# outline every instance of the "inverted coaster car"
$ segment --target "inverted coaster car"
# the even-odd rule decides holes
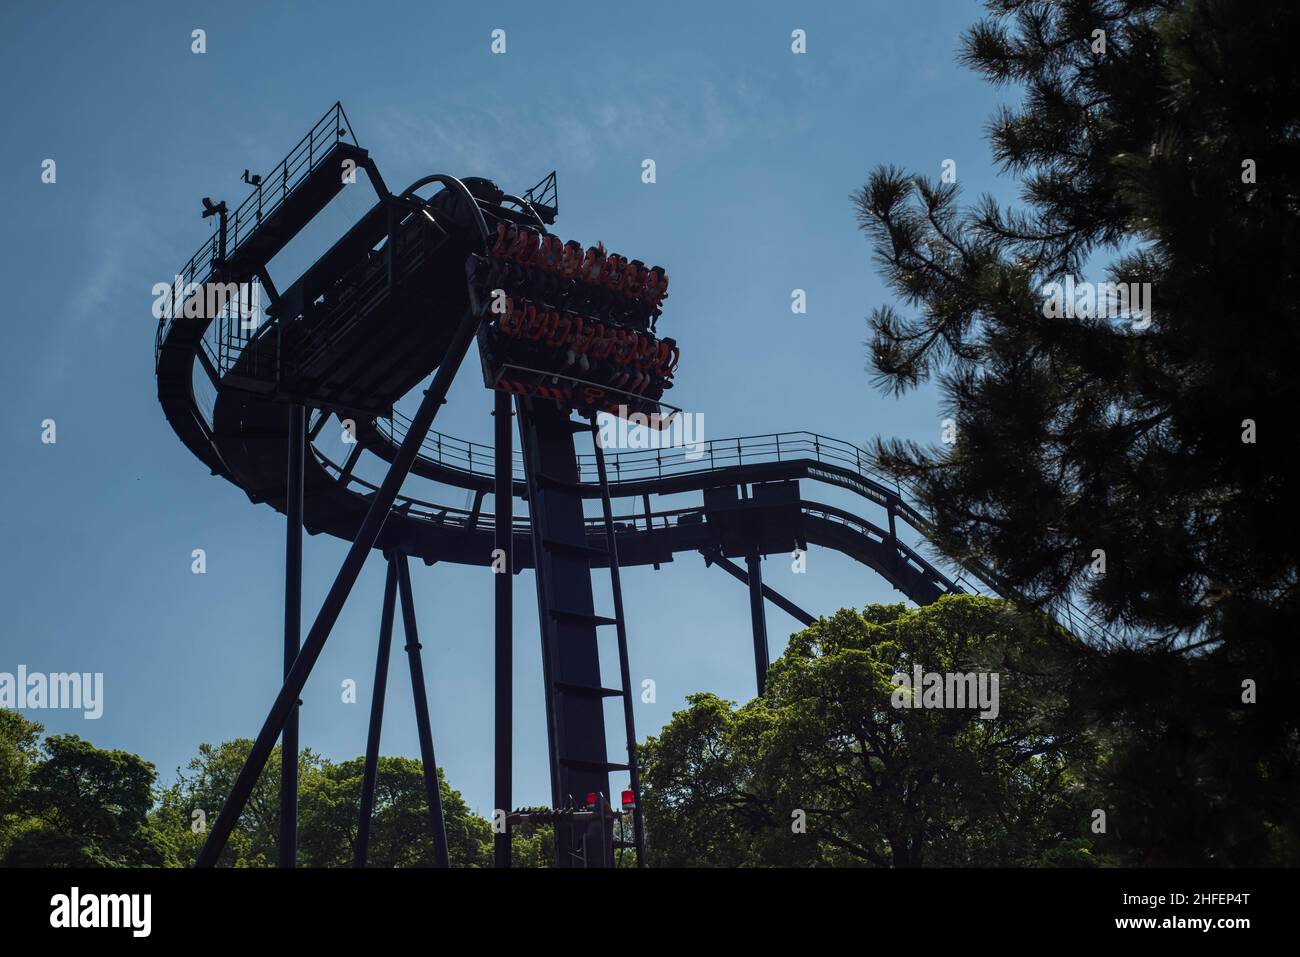
[[[669,287],[665,270],[607,252],[601,244],[586,248],[524,226],[501,222],[489,255],[470,258],[471,288],[485,319],[478,335],[486,386],[518,394],[537,395],[583,410],[597,409],[619,415],[661,413],[661,398],[671,384],[681,353],[674,339],[654,334]]]

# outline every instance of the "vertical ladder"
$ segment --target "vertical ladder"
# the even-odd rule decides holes
[[[614,618],[595,614],[591,575],[593,563],[608,562],[616,575],[617,561],[608,548],[614,530],[606,509],[606,544],[589,544],[573,434],[587,427],[575,421],[553,401],[518,397],[518,414],[531,520],[546,699],[553,807],[570,807],[591,794],[609,795],[609,773],[632,770],[635,765],[635,738],[631,734],[631,706],[620,590],[616,589]],[[556,825],[556,866],[606,867],[614,865],[608,821],[587,827]],[[624,713],[629,731],[629,764],[608,761],[603,699],[616,696],[624,697]],[[602,687],[596,628],[613,625],[618,629],[623,688]],[[640,849],[639,810],[633,821]]]
[[[640,778],[633,710],[628,649],[617,546],[605,460],[595,411],[590,414],[590,423],[600,488],[616,628],[623,702],[629,777],[634,800],[633,811],[633,845],[636,855],[636,867],[644,867],[644,844]]]

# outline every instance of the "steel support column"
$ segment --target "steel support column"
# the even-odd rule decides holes
[[[532,479],[535,466],[531,464],[529,434],[525,431],[524,398],[520,397],[515,400],[521,438],[521,450],[528,486],[527,504],[530,523],[532,553],[540,637],[548,747],[548,763],[551,788],[551,806],[557,808],[565,802],[561,795],[559,757],[557,752],[555,718],[555,698],[553,682],[546,595],[547,591],[540,526],[538,519],[539,501]]]
[[[410,424],[409,429],[379,489],[372,495],[370,507],[279,694],[276,698],[223,807],[197,859],[196,866],[214,867],[245,807],[252,790],[320,654],[372,547],[375,543],[400,488],[440,408],[445,403],[447,391],[471,344],[479,321],[471,308],[462,318],[445,355]]]
[[[812,625],[817,619],[766,584],[762,584],[762,591],[765,598],[807,627]],[[749,585],[749,577],[747,573],[717,551],[713,552],[701,551],[707,565],[716,565],[747,586]]]
[[[306,441],[306,411],[303,405],[294,402],[289,409],[287,477],[283,676],[287,678],[299,653],[301,634],[302,545],[305,445]],[[296,867],[299,733],[299,708],[301,703],[296,697],[287,716],[281,738],[279,846],[279,867],[286,868]]]
[[[761,697],[765,690],[767,669],[769,662],[769,656],[765,617],[763,586],[761,574],[761,556],[755,551],[746,556],[746,561],[748,576],[757,684],[758,693]]]
[[[512,806],[512,734],[513,692],[512,687],[513,539],[512,400],[508,392],[494,392],[495,547],[498,551],[494,558],[503,562],[504,569],[495,575],[495,640],[494,737],[495,765],[494,804],[497,811],[508,816]],[[504,824],[504,830],[494,835],[494,863],[496,868],[509,868],[511,864],[511,836],[509,824]]]
[[[377,768],[394,618],[397,578],[396,566],[390,556],[388,562],[381,617],[379,642],[374,680],[361,796],[359,821],[354,866],[360,868],[366,868],[377,778]]]
[[[547,689],[548,734],[552,772],[553,807],[564,807],[592,793],[609,794],[609,771],[627,767],[608,762],[597,628],[613,622],[595,614],[589,553],[574,436],[575,426],[566,410],[551,401],[520,397],[517,408],[529,490],[544,677]],[[577,866],[583,851],[578,825],[556,825],[556,864],[561,867]]]
[[[394,556],[398,575],[398,588],[401,604],[414,703],[421,754],[423,776],[434,844],[435,865],[444,869],[450,866],[436,762],[421,655],[421,645],[418,637],[407,557],[403,554]]]

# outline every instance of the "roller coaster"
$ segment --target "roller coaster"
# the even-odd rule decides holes
[[[293,866],[296,856],[298,698],[369,553],[378,548],[387,563],[355,863],[365,867],[394,618],[400,602],[437,864],[448,861],[408,558],[483,566],[495,574],[495,863],[510,866],[510,828],[524,821],[555,825],[557,866],[612,867],[625,851],[646,862],[620,568],[667,563],[687,552],[739,579],[749,590],[757,687],[762,694],[769,659],[764,602],[770,601],[807,625],[816,619],[762,581],[761,558],[819,546],[848,554],[919,605],[949,593],[1016,594],[969,555],[943,570],[907,543],[933,534],[909,491],[874,468],[869,455],[850,443],[804,432],[709,440],[692,447],[605,451],[597,415],[636,416],[662,426],[681,412],[663,399],[677,365],[678,345],[655,331],[669,284],[666,270],[553,236],[559,196],[554,172],[518,196],[486,180],[434,174],[392,194],[336,102],[269,175],[245,178],[251,193],[234,211],[205,198],[203,216],[218,218],[217,228],[166,289],[154,344],[158,394],[165,416],[181,440],[212,472],[287,516],[284,681],[197,862],[215,866],[276,743],[282,742],[280,865]],[[552,804],[546,808],[511,808],[511,682],[513,575],[534,570],[544,678]],[[377,195],[371,208],[288,288],[277,289],[267,265],[342,189],[360,189],[361,170]],[[494,402],[493,445],[464,441],[431,430],[450,385],[475,341]],[[300,619],[303,529],[351,542],[342,567],[304,638]],[[1105,627],[1068,602],[1050,609],[1065,628],[1094,644],[1112,640]],[[627,758],[610,760],[603,707],[606,698],[622,699]],[[465,493],[466,507],[438,504],[403,492],[409,474]],[[801,482],[853,492],[875,519],[805,498]],[[621,688],[602,687],[597,629],[616,629]],[[591,577],[597,569],[610,574],[613,614],[597,614]],[[332,420],[349,451],[333,460],[317,441]],[[387,465],[378,485],[353,473],[365,451]],[[428,378],[409,419],[394,405]],[[698,494],[689,507],[656,507],[657,498]],[[611,799],[610,774],[630,779],[618,802]],[[197,400],[196,378],[215,394],[210,410]],[[591,453],[578,451],[581,434],[591,433]],[[588,500],[600,502],[599,515],[585,514]],[[247,306],[266,297],[265,316]]]

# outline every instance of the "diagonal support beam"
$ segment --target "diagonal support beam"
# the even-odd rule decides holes
[[[371,549],[375,545],[388,514],[428,432],[475,335],[479,319],[471,307],[464,315],[379,489],[372,495],[371,505],[293,665],[265,721],[195,864],[200,867],[214,867],[236,824],[288,718],[297,701]]]
[[[817,619],[766,584],[762,584],[763,597],[806,626],[811,626]],[[717,552],[700,551],[708,565],[716,565],[726,571],[743,584],[749,586],[749,576],[746,571]]]
[[[421,754],[422,770],[434,844],[435,864],[441,868],[449,868],[449,856],[427,697],[411,586],[407,555],[394,555],[391,561],[396,565],[406,644]]]
[[[394,618],[397,579],[395,566],[391,558],[388,563],[381,617],[380,634],[371,706],[360,807],[360,812],[354,866],[358,868],[366,868],[377,778],[377,768]]]

